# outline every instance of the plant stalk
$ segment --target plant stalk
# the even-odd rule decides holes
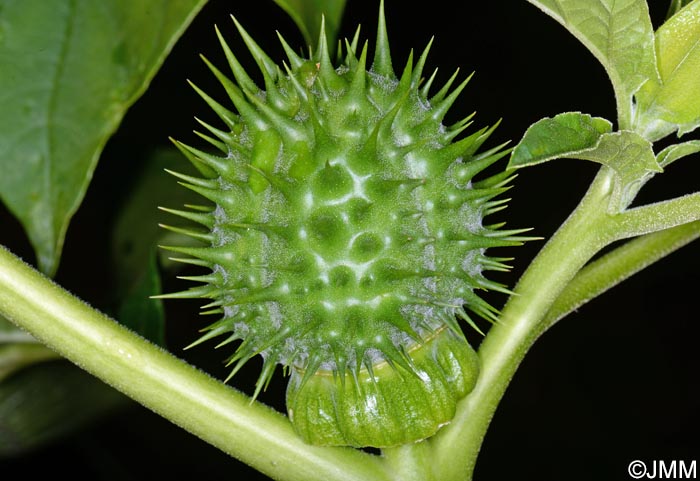
[[[396,481],[440,481],[440,478],[435,476],[433,455],[428,442],[424,440],[415,443],[407,444],[395,447],[382,449],[382,454],[388,471],[391,475],[392,479]]]
[[[567,286],[548,312],[544,320],[546,329],[585,303],[598,296],[645,268],[700,237],[700,221],[695,221],[642,236],[631,241],[585,266]]]
[[[493,415],[508,385],[528,350],[544,330],[542,320],[563,289],[588,260],[613,238],[611,216],[607,210],[613,183],[613,172],[603,167],[576,209],[538,254],[522,277],[505,307],[498,322],[492,327],[479,349],[482,368],[475,388],[459,405],[455,419],[431,440],[433,451],[439,471],[437,479],[455,481],[471,480],[480,448]]]
[[[388,480],[382,459],[353,449],[316,447],[304,444],[294,432],[286,417],[214,379],[137,335],[70,294],[0,246],[0,313],[76,364],[155,412],[225,452],[239,459],[276,480],[291,481],[329,481],[338,480],[373,481]]]

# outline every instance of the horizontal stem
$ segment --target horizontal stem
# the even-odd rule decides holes
[[[381,458],[348,448],[326,448],[307,445],[296,436],[285,416],[259,403],[251,403],[250,398],[212,378],[142,338],[70,294],[0,246],[0,313],[73,362],[160,415],[222,450],[275,479],[295,481],[368,480],[387,480]]]
[[[615,222],[616,238],[621,239],[634,237],[666,229],[695,221],[700,219],[700,192],[698,192],[669,200],[630,209],[625,211],[617,216]]]
[[[700,237],[700,220],[643,236],[627,243],[588,265],[582,269],[561,294],[548,313],[544,321],[547,329],[559,320],[582,305],[613,287],[643,269]]]

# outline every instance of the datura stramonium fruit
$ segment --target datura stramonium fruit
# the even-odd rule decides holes
[[[503,260],[486,256],[486,248],[520,244],[520,232],[482,224],[482,219],[505,205],[495,198],[507,189],[510,173],[498,174],[476,182],[473,177],[507,153],[500,146],[477,154],[493,127],[461,137],[472,116],[446,127],[442,119],[469,79],[451,91],[453,79],[431,96],[434,75],[424,81],[423,70],[430,44],[415,63],[411,55],[398,78],[393,70],[383,11],[380,7],[377,41],[369,69],[367,43],[359,48],[359,34],[345,43],[341,62],[333,64],[323,31],[315,52],[305,59],[281,39],[288,61],[280,66],[272,61],[236,21],[237,28],[263,75],[264,90],[251,79],[217,30],[235,82],[206,62],[229,94],[235,113],[194,87],[226,125],[222,129],[200,122],[209,133],[201,135],[219,152],[215,153],[176,143],[202,174],[201,178],[174,173],[182,183],[212,202],[210,207],[168,211],[202,225],[203,229],[174,229],[204,242],[201,247],[167,247],[188,257],[181,261],[208,268],[206,275],[190,278],[203,284],[165,297],[210,298],[209,311],[222,315],[195,344],[224,335],[222,344],[241,341],[229,362],[235,371],[258,354],[264,360],[254,396],[268,383],[278,363],[290,376],[286,397],[288,414],[298,434],[310,444],[387,447],[430,437],[454,416],[456,403],[473,388],[479,371],[477,355],[467,342],[456,318],[474,325],[464,308],[492,320],[497,311],[475,294],[475,289],[506,289],[484,277],[484,270],[504,270]]]

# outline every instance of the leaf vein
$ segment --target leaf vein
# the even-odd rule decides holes
[[[52,163],[55,156],[55,147],[56,143],[54,126],[58,109],[58,103],[60,95],[60,91],[61,79],[64,73],[65,63],[68,54],[74,26],[76,6],[76,0],[69,0],[67,14],[65,18],[65,27],[61,41],[54,73],[52,77],[50,95],[48,101],[46,116],[47,127],[46,132],[46,158],[44,159],[43,180],[44,192],[45,196],[44,201],[46,202],[48,196],[48,204],[52,209],[56,204],[57,192],[52,187],[53,167]],[[55,238],[54,232],[55,228],[55,223],[54,214],[52,210],[50,218],[49,226],[51,230],[51,238]]]

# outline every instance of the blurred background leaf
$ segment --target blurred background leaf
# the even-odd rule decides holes
[[[170,225],[190,225],[180,218],[161,211],[159,207],[181,209],[184,204],[201,202],[200,196],[178,184],[177,179],[164,170],[167,169],[190,175],[197,175],[195,169],[185,157],[174,147],[156,149],[144,157],[137,172],[133,172],[128,184],[124,186],[123,201],[119,206],[115,217],[111,239],[111,252],[113,272],[117,279],[117,291],[122,292],[142,276],[154,252],[158,255],[160,263],[170,270],[181,266],[181,263],[170,262],[165,252],[157,248],[159,244],[172,243],[177,245],[191,243],[191,237],[175,234],[160,227],[159,224],[165,222]]]
[[[104,0],[96,2],[91,0],[0,0],[0,100],[3,106],[0,113],[0,198],[23,225],[34,247],[40,269],[51,276],[56,271],[69,221],[82,200],[105,142],[118,126],[126,110],[143,92],[178,38],[206,0]]]
[[[15,372],[32,364],[45,361],[60,358],[57,354],[37,341],[32,336],[17,328],[5,318],[0,315],[0,384],[6,378]]]
[[[667,16],[666,14],[667,19],[674,15],[679,11],[686,5],[692,2],[694,0],[671,0],[668,11]]]
[[[154,249],[147,260],[144,271],[127,292],[121,304],[117,318],[120,322],[152,342],[160,346],[165,347],[165,321],[162,301],[150,297],[161,293],[161,285],[156,254]]]
[[[325,30],[329,46],[332,52],[339,32],[346,0],[274,0],[279,6],[285,10],[298,26],[308,46],[312,46],[316,47],[316,43],[319,37],[321,26],[321,13],[325,18]]]
[[[118,407],[132,403],[129,399],[84,371],[66,361],[62,360],[38,364],[15,373],[0,383],[0,458],[17,455],[32,450],[85,426]]]

